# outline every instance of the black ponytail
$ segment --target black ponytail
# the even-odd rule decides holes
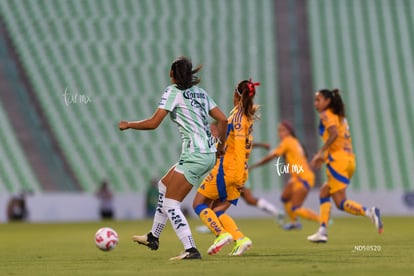
[[[329,105],[328,108],[330,108],[334,114],[335,114],[341,117],[345,117],[345,105],[342,99],[339,89],[335,89],[331,90],[327,89],[323,89],[318,91],[324,98],[329,99],[331,100]]]
[[[201,65],[197,66],[193,71],[192,67],[192,63],[191,60],[183,56],[181,56],[176,60],[172,63],[171,67],[172,75],[175,80],[175,82],[180,90],[184,90],[190,88],[194,85],[198,84],[201,80],[196,76],[193,75],[197,73],[197,72],[201,70]]]

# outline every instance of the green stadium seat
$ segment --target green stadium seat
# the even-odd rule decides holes
[[[251,5],[247,0],[224,2],[215,1],[196,3],[190,0],[162,2],[158,0],[124,1],[65,1],[45,0],[41,1],[0,1],[0,15],[5,22],[44,112],[61,147],[82,188],[89,192],[95,191],[101,179],[107,178],[117,192],[144,192],[151,178],[162,173],[177,160],[180,149],[180,138],[175,126],[165,121],[159,129],[147,132],[119,131],[116,125],[120,119],[140,119],[151,116],[169,80],[168,76],[169,66],[173,58],[183,54],[194,58],[196,63],[203,63],[205,67],[201,73],[202,83],[226,113],[231,109],[231,97],[227,93],[239,79],[262,73],[257,77],[263,84],[263,93],[259,97],[258,102],[268,100],[277,104],[275,93],[275,64],[267,61],[275,57],[259,53],[251,58],[245,53],[255,53],[258,44],[255,40],[255,33],[259,33],[273,23],[272,1],[265,1],[259,5]],[[84,94],[91,97],[93,103],[65,105],[63,95],[66,88],[72,93]],[[249,42],[240,47],[234,47],[238,37],[245,32],[244,27],[251,14],[260,15],[261,20],[249,22]],[[271,107],[261,121],[273,125],[278,116],[277,109]],[[266,48],[266,53],[272,54],[275,47],[273,37],[266,37],[266,41],[260,41],[260,45]],[[273,183],[270,173],[257,176],[258,183]],[[257,140],[270,140],[271,136],[263,137],[271,131],[258,129]],[[239,63],[240,58],[246,58],[245,62]]]

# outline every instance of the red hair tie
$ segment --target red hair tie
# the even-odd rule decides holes
[[[247,88],[248,86],[249,94],[247,94],[251,97],[255,95],[255,88],[256,86],[260,86],[260,82],[252,82],[252,79],[250,78],[248,83],[247,84]]]

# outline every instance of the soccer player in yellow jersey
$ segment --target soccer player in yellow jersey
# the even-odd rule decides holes
[[[248,206],[256,207],[271,215],[275,217],[277,221],[280,225],[283,225],[283,221],[285,216],[285,213],[277,207],[262,197],[257,197],[253,194],[251,186],[251,181],[247,180],[244,185],[241,191],[241,197],[245,202]],[[254,142],[251,148],[262,148],[268,150],[270,149],[270,144],[262,142]],[[216,123],[215,121],[210,124],[211,132],[214,137],[218,137],[217,121]],[[204,225],[196,227],[196,231],[200,233],[211,233],[207,226]]]
[[[234,92],[233,99],[234,107],[228,120],[228,126],[225,150],[224,156],[217,160],[216,165],[200,186],[194,199],[193,206],[194,210],[204,224],[215,234],[216,238],[214,242],[206,252],[211,255],[218,253],[223,246],[235,241],[235,245],[230,254],[234,256],[242,255],[245,251],[251,247],[252,241],[242,233],[232,218],[224,212],[232,205],[236,205],[245,182],[248,177],[248,173],[247,164],[252,147],[253,139],[252,133],[253,129],[253,123],[256,118],[256,112],[258,108],[253,101],[256,91],[255,87],[260,83],[254,83],[250,80],[244,80],[239,82]]]
[[[241,197],[248,205],[256,207],[277,218],[278,222],[282,220],[284,216],[284,213],[271,203],[265,199],[261,197],[256,197],[254,196],[250,185],[250,181],[246,181],[244,186],[241,192]],[[270,149],[270,145],[267,143],[259,142],[255,142],[252,144],[252,148],[262,148],[268,150]],[[211,124],[211,129],[213,136],[218,136],[217,123]],[[250,170],[250,165],[249,168]]]
[[[319,169],[323,163],[326,163],[327,182],[320,188],[320,226],[318,231],[314,234],[307,237],[310,242],[327,242],[327,225],[329,220],[331,208],[330,198],[332,198],[337,208],[350,214],[370,217],[380,234],[383,230],[383,225],[381,220],[380,211],[376,206],[369,209],[354,201],[346,198],[346,189],[355,170],[355,158],[352,147],[352,141],[347,121],[345,115],[345,107],[338,89],[331,90],[323,89],[316,92],[314,104],[320,118],[319,133],[323,140],[324,144],[311,161],[311,165]]]
[[[252,169],[264,165],[277,157],[276,171],[277,169],[278,174],[289,173],[291,176],[283,191],[281,199],[285,206],[285,210],[291,221],[288,224],[284,225],[284,230],[301,229],[301,224],[297,220],[297,216],[314,221],[319,221],[318,215],[312,210],[302,206],[310,190],[314,185],[314,174],[307,161],[304,150],[296,136],[292,127],[288,121],[282,121],[278,127],[278,133],[280,140],[280,144],[270,153],[261,160],[249,167]],[[282,163],[279,159],[279,157],[283,155],[286,163]]]

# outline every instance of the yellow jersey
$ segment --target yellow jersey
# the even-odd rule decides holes
[[[249,120],[243,113],[242,108],[234,108],[231,112],[228,121],[227,137],[226,142],[225,153],[222,162],[219,162],[224,170],[225,179],[229,182],[240,184],[244,184],[248,177],[248,167],[247,163],[252,149],[253,141],[253,137],[252,133],[253,129],[253,120]]]
[[[298,176],[303,179],[308,180],[312,180],[313,183],[314,174],[309,165],[304,152],[303,148],[297,138],[290,136],[286,136],[280,143],[277,148],[273,150],[272,154],[279,156],[284,156],[285,162],[288,164],[284,164],[285,168],[287,165],[289,173],[293,176]]]
[[[198,192],[211,199],[219,199],[222,201],[227,200],[236,205],[237,201],[240,196],[240,187],[244,185],[248,177],[248,167],[247,163],[250,155],[253,143],[253,137],[252,133],[253,129],[253,121],[246,118],[241,108],[234,108],[228,118],[228,128],[227,130],[225,152],[224,156],[217,161],[214,168],[211,171],[200,186]]]
[[[352,154],[353,156],[352,141],[348,124],[346,118],[341,118],[337,115],[333,113],[330,109],[328,109],[320,113],[319,133],[325,143],[329,136],[327,129],[332,126],[337,126],[338,135],[334,142],[329,146],[328,151],[328,155],[330,155],[342,152],[343,153]]]

